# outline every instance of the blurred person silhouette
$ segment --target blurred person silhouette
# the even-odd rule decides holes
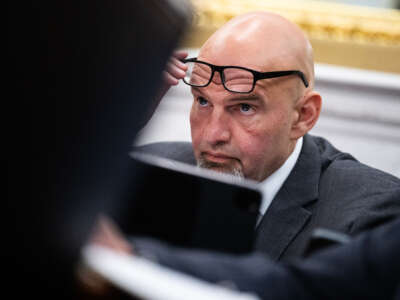
[[[314,64],[312,47],[303,32],[294,24],[281,16],[267,12],[252,12],[234,17],[214,33],[202,46],[197,58],[187,58],[187,52],[178,52],[170,59],[164,74],[164,80],[167,85],[176,85],[181,78],[190,86],[193,97],[190,119],[192,142],[163,142],[140,146],[138,150],[221,172],[230,173],[260,182],[263,198],[259,213],[262,217],[257,228],[255,250],[266,253],[274,260],[287,259],[303,255],[315,229],[324,228],[354,235],[388,221],[400,214],[400,179],[367,166],[359,162],[349,154],[341,152],[325,139],[308,134],[318,120],[322,105],[322,97],[314,89]]]
[[[4,256],[8,268],[6,289],[11,289],[11,295],[18,298],[20,293],[43,297],[76,299],[78,291],[75,287],[75,265],[79,258],[81,246],[87,238],[96,216],[100,211],[117,218],[126,205],[118,200],[129,182],[137,176],[130,164],[129,152],[136,133],[151,115],[152,103],[160,82],[162,71],[190,18],[190,7],[183,1],[148,1],[73,0],[69,1],[45,1],[7,2],[8,64],[7,82],[8,98],[1,124],[7,133],[3,149],[2,160],[7,167],[7,195],[4,224],[7,229]]]

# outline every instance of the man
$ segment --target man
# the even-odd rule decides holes
[[[321,109],[322,98],[314,89],[313,55],[310,43],[298,27],[280,16],[265,12],[255,12],[242,15],[231,20],[212,35],[201,48],[197,58],[183,60],[185,53],[179,53],[169,62],[165,76],[167,84],[176,84],[180,78],[192,87],[193,101],[190,116],[192,143],[160,143],[143,146],[140,150],[208,168],[220,172],[227,172],[258,181],[264,194],[260,212],[263,216],[257,228],[256,250],[266,253],[273,259],[278,260],[301,256],[306,248],[313,230],[319,226],[353,235],[387,221],[400,212],[400,180],[392,176],[366,166],[356,161],[351,155],[338,151],[328,141],[307,134],[317,122]]]

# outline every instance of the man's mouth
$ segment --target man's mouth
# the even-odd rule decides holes
[[[206,161],[223,164],[233,160],[237,160],[233,157],[222,153],[206,152],[204,152],[203,151],[202,156]]]

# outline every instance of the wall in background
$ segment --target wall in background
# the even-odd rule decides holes
[[[298,25],[308,36],[314,49],[315,62],[386,72],[400,73],[400,10],[394,9],[388,9],[339,3],[333,3],[329,1],[294,0],[192,0],[195,10],[193,23],[182,42],[182,47],[197,48],[217,29],[233,17],[243,13],[254,11],[268,11],[280,14]]]

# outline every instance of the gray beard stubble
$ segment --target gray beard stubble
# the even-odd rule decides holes
[[[197,161],[197,166],[201,168],[210,169],[218,172],[230,174],[236,177],[240,178],[244,178],[244,176],[243,172],[241,168],[234,167],[229,169],[227,168],[223,165],[217,163],[211,162],[208,161],[200,157]],[[219,170],[215,170],[216,167]]]

